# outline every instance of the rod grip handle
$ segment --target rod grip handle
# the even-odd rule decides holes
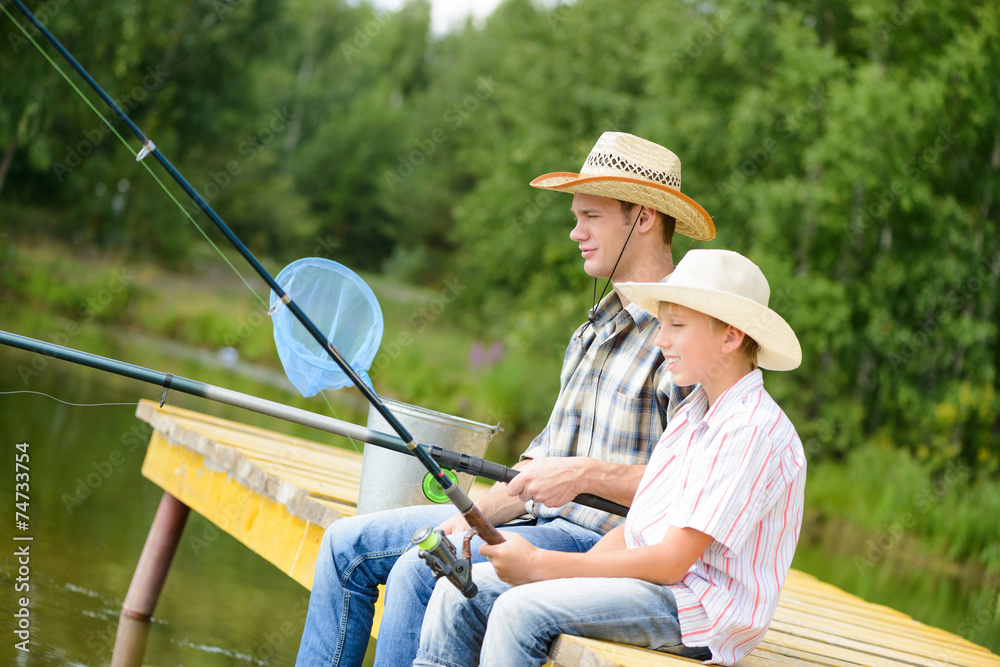
[[[508,483],[518,475],[519,471],[501,464],[443,448],[436,445],[428,447],[430,456],[442,465],[468,474],[502,483]],[[628,511],[627,507],[592,494],[586,493],[577,495],[573,502],[624,517]]]
[[[629,508],[601,497],[587,493],[576,495],[574,502],[591,507],[598,510],[625,517],[628,512]]]
[[[505,483],[511,481],[518,472],[504,465],[467,454],[445,449],[437,445],[428,446],[430,456],[443,467],[448,467],[474,476]]]
[[[470,509],[462,513],[469,524],[484,541],[488,544],[494,545],[503,543],[505,540],[499,533],[493,525],[488,522],[476,506],[474,504]]]

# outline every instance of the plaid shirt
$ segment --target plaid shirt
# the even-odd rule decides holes
[[[625,308],[614,290],[599,303],[596,323],[581,325],[570,340],[562,367],[560,392],[546,427],[531,443],[521,459],[560,456],[587,456],[619,464],[645,465],[668,421],[691,392],[691,387],[679,388],[674,384],[660,351],[653,343],[657,330],[656,319],[632,303]],[[552,509],[528,500],[527,511],[538,517],[562,516],[577,524],[604,534],[620,523],[624,518],[574,503]]]

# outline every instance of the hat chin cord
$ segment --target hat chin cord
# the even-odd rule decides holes
[[[614,266],[600,295],[600,299],[597,298],[597,286],[598,278],[594,277],[594,288],[592,308],[588,312],[587,320],[592,326],[596,323],[597,317],[596,307],[600,300],[602,300],[610,284],[619,263],[622,257],[640,216],[642,212],[642,205],[640,208]]]

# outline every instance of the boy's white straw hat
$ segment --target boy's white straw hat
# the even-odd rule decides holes
[[[695,200],[681,193],[681,162],[673,152],[655,143],[630,134],[618,132],[606,132],[601,135],[578,173],[558,172],[545,174],[532,180],[530,185],[538,188],[596,195],[625,201],[648,207],[674,217],[676,221],[675,231],[698,240],[706,241],[715,238],[715,228],[711,217]]]
[[[656,318],[661,302],[674,303],[711,316],[742,331],[760,345],[758,364],[761,368],[782,371],[793,370],[800,365],[802,357],[801,347],[793,330],[782,317],[768,307],[770,291],[768,283],[762,272],[752,261],[736,252],[717,249],[691,249],[664,282],[646,283],[618,283],[614,286],[628,299]]]

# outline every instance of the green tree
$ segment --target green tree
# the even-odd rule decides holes
[[[47,3],[40,18],[111,96],[211,203],[235,197],[238,187],[228,189],[240,172],[251,173],[264,187],[254,189],[257,210],[229,221],[236,231],[255,227],[261,210],[271,213],[270,228],[286,228],[280,238],[293,237],[297,224],[309,226],[295,200],[289,182],[277,173],[277,160],[262,160],[251,169],[233,137],[253,135],[266,125],[271,107],[258,108],[252,68],[244,66],[253,56],[281,42],[282,30],[277,1],[205,3],[124,2],[106,6],[82,6]],[[6,18],[10,28],[0,58],[7,73],[0,105],[0,117],[5,120],[0,138],[11,164],[5,198],[7,224],[13,229],[58,234],[82,241],[114,244],[176,258],[183,255],[196,237],[154,182],[136,172],[134,160],[106,126]],[[137,143],[110,111],[56,53],[52,57],[132,146]],[[53,213],[39,230],[36,217],[17,207],[48,207]],[[29,30],[47,52],[54,52],[32,26]],[[290,206],[277,204],[283,198],[291,198]],[[22,146],[26,160],[16,159]]]
[[[289,166],[299,191],[307,198],[310,209],[322,222],[313,252],[334,258],[356,268],[377,268],[390,253],[399,217],[413,215],[410,205],[402,213],[383,191],[384,175],[395,170],[409,129],[413,125],[409,100],[426,86],[426,53],[430,15],[428,2],[411,2],[397,12],[377,11],[366,4],[342,15],[343,21],[316,21],[307,37],[298,67],[300,74],[293,106],[304,109],[295,159]]]
[[[585,0],[544,10],[523,0],[502,4],[481,29],[471,25],[441,42],[427,91],[415,107],[426,118],[421,137],[480,76],[490,76],[497,91],[444,140],[437,155],[401,185],[407,200],[432,203],[411,238],[425,245],[395,252],[466,279],[480,329],[534,339],[526,346],[561,340],[585,307],[590,292],[566,237],[568,201],[526,189],[526,181],[542,172],[575,167],[601,131],[615,128],[647,136],[673,148],[684,159],[684,190],[702,202],[718,222],[719,238],[708,245],[744,251],[762,265],[774,285],[773,301],[799,331],[807,355],[802,371],[772,381],[807,437],[821,433],[819,454],[843,452],[875,434],[939,463],[953,456],[996,467],[997,289],[996,210],[998,137],[997,18],[988,3],[886,6],[870,2],[779,3],[694,5],[682,2],[609,3]],[[437,264],[430,246],[444,232],[452,262]],[[678,238],[675,260],[694,244]],[[526,314],[537,303],[546,303],[542,313]]]

